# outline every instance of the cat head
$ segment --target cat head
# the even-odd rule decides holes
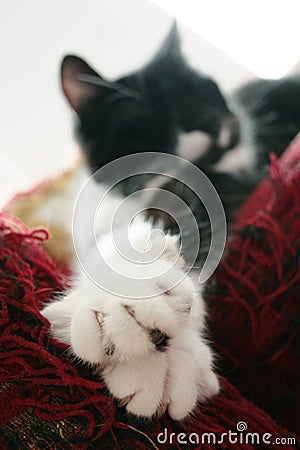
[[[77,135],[88,163],[93,172],[114,159],[137,152],[159,151],[169,153],[176,153],[189,159],[195,161],[206,151],[211,150],[211,154],[216,155],[236,145],[237,131],[235,118],[230,111],[220,90],[214,81],[189,67],[181,53],[176,23],[152,60],[140,70],[113,81],[106,80],[101,76],[82,59],[73,55],[67,55],[62,62],[61,71],[62,86],[66,97],[78,117]]]

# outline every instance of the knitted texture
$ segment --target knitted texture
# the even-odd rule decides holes
[[[235,230],[228,242],[226,254],[214,277],[207,286],[206,294],[210,309],[210,326],[213,332],[217,350],[222,356],[222,373],[247,397],[264,409],[283,425],[297,433],[300,429],[300,360],[299,356],[300,342],[300,156],[300,139],[298,138],[291,146],[280,162],[271,154],[270,179],[264,180],[242,208],[235,223]]]
[[[233,443],[225,436],[221,445],[202,433],[214,433],[217,442],[223,433],[237,432],[237,422],[247,422],[247,432],[259,433],[260,444],[246,443],[240,436],[233,448],[270,448],[262,440],[263,434],[270,433],[272,442],[279,437],[293,437],[299,429],[299,306],[300,190],[300,141],[294,143],[279,163],[273,156],[270,172],[270,179],[263,182],[246,203],[238,216],[222,262],[206,289],[206,295],[210,310],[210,327],[219,356],[218,364],[221,377],[222,393],[207,404],[198,408],[190,418],[183,423],[174,422],[166,414],[158,422],[138,421],[116,405],[101,381],[93,375],[92,370],[71,358],[66,347],[48,336],[49,324],[39,312],[42,305],[68,286],[70,274],[52,261],[40,244],[49,237],[44,229],[30,231],[17,221],[3,214],[0,218],[0,449],[97,449],[204,448],[232,448]],[[188,441],[191,436],[190,446],[179,443],[184,439]],[[297,448],[296,444],[286,444],[284,448]],[[192,445],[198,437],[200,444]]]

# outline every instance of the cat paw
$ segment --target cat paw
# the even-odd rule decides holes
[[[52,333],[54,337],[70,345],[72,352],[81,359],[92,364],[96,364],[111,394],[124,405],[129,413],[142,417],[160,416],[167,408],[171,417],[176,420],[181,420],[192,412],[198,401],[205,401],[218,393],[219,387],[217,378],[212,369],[212,353],[201,335],[200,329],[203,325],[203,312],[202,301],[192,281],[187,277],[178,285],[153,298],[140,300],[119,298],[104,292],[94,285],[88,291],[81,286],[62,301],[55,302],[44,308],[42,312],[50,321]],[[89,299],[82,303],[83,298]]]
[[[151,417],[161,412],[164,395],[165,385],[168,368],[167,356],[163,353],[153,353],[153,354],[118,364],[112,367],[108,367],[101,373],[109,390],[118,401],[119,406],[126,406],[126,411],[140,417]]]
[[[185,274],[182,259],[174,264],[178,250],[176,238],[168,236],[166,247],[161,256],[153,262],[155,273],[161,273],[161,276],[149,278],[149,266],[141,264],[135,266],[131,263],[122,263],[132,280],[138,271],[147,291],[154,293],[151,297],[128,298],[104,290],[82,274],[73,290],[61,300],[53,302],[42,310],[42,314],[49,320],[53,337],[69,345],[73,353],[84,361],[96,365],[113,396],[126,406],[127,411],[138,416],[149,417],[160,415],[168,408],[169,413],[173,419],[180,420],[190,414],[199,400],[205,401],[218,392],[218,381],[212,370],[212,354],[201,334],[204,327],[204,308],[203,301],[193,280]],[[147,247],[149,226],[140,226],[133,235],[138,238],[142,249]],[[106,246],[112,257],[113,253],[110,247]],[[118,286],[118,292],[122,291],[122,286]]]
[[[175,420],[181,420],[188,416],[195,408],[198,402],[204,403],[219,392],[219,384],[218,379],[212,369],[212,356],[210,350],[197,334],[185,333],[178,335],[163,352],[155,352],[150,355],[137,358],[106,368],[102,375],[109,390],[118,401],[120,406],[126,406],[126,410],[130,413],[140,417],[160,417],[167,409],[170,416]]]

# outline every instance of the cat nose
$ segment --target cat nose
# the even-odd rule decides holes
[[[220,131],[216,141],[217,146],[225,150],[235,147],[239,141],[239,134],[240,136],[239,127],[239,123],[237,117],[232,114],[222,120]]]

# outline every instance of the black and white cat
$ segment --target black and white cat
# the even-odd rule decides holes
[[[110,226],[116,210],[124,198],[143,187],[157,185],[185,199],[195,213],[201,233],[209,220],[204,207],[188,188],[181,188],[177,179],[157,176],[133,177],[124,181],[106,197],[101,217],[96,220],[96,234],[97,248],[107,263],[117,272],[122,272],[125,282],[118,286],[118,295],[94,283],[84,270],[78,270],[77,280],[69,293],[46,306],[41,312],[50,322],[53,336],[69,345],[73,353],[84,361],[96,366],[111,393],[134,415],[150,417],[162,413],[167,409],[173,419],[181,420],[192,412],[198,401],[205,401],[219,392],[219,383],[214,371],[212,352],[205,337],[205,308],[198,284],[191,275],[186,276],[186,266],[179,249],[180,241],[174,221],[160,215],[160,209],[164,210],[164,204],[154,211],[150,210],[132,220],[132,214],[146,206],[143,197],[135,197],[119,218],[117,234],[129,236],[131,244],[140,255],[139,262],[123,257],[116,247]],[[62,84],[65,95],[78,117],[77,133],[85,158],[89,176],[108,163],[126,155],[143,152],[160,152],[178,155],[188,159],[203,170],[215,186],[223,202],[229,223],[237,209],[263,175],[269,150],[280,154],[300,128],[300,79],[295,77],[277,81],[259,80],[245,86],[226,100],[214,81],[190,68],[182,57],[176,27],[173,27],[162,47],[152,61],[139,71],[112,82],[105,80],[81,59],[75,56],[66,56],[62,64]],[[104,267],[99,264],[91,245],[93,237],[86,233],[86,220],[91,211],[88,198],[82,216],[78,218],[82,232],[80,246],[84,254],[84,264],[101,277]],[[164,250],[155,258],[160,245],[159,240],[152,232],[157,226],[151,216],[160,218],[166,231]],[[91,203],[108,189],[101,177],[91,183],[90,197]],[[125,295],[128,285],[136,279],[143,280],[136,295]],[[203,246],[199,253],[198,263],[207,252]],[[154,295],[143,298],[143,293],[150,290]]]

